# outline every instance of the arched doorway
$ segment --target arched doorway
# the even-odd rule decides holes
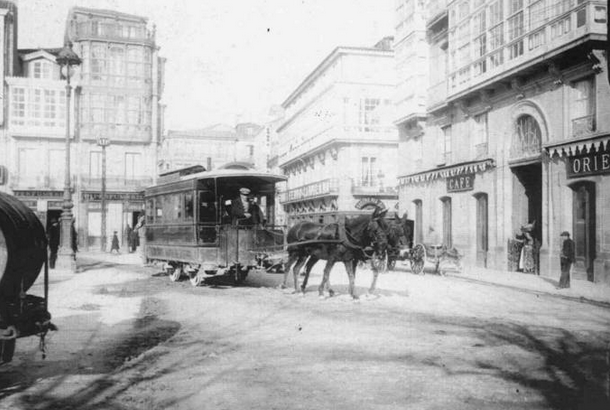
[[[534,224],[531,234],[540,244],[542,240],[542,179],[541,144],[543,139],[542,130],[538,121],[534,116],[528,113],[522,113],[515,118],[511,148],[511,170],[514,176],[513,181],[513,230],[517,232],[522,225]]]
[[[596,224],[595,205],[596,195],[595,182],[585,181],[571,185],[573,192],[573,239],[575,243],[575,255],[576,259],[573,273],[576,278],[594,281],[593,263],[596,255],[595,253],[596,243],[595,238]]]

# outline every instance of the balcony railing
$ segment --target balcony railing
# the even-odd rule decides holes
[[[595,131],[596,127],[595,120],[595,115],[590,115],[581,117],[572,120],[572,137],[580,137],[591,134]]]
[[[360,181],[354,181],[351,191],[353,195],[380,196],[397,195],[396,187],[392,186],[385,186],[380,183],[374,183],[370,185],[365,185],[360,183]]]
[[[153,178],[149,176],[138,176],[130,177],[108,176],[106,179],[106,189],[142,189],[153,184]],[[102,182],[102,178],[97,176],[92,177],[90,176],[82,176],[81,182],[84,188],[91,189],[101,189]]]
[[[41,174],[33,175],[20,175],[14,174],[10,176],[10,185],[12,189],[36,189],[59,190],[63,190],[65,182],[64,176],[50,176]],[[71,186],[73,188],[76,182],[76,176],[72,175]]]
[[[564,46],[570,43],[574,44],[577,40],[591,34],[606,35],[606,6],[598,3],[577,1],[572,3],[571,8],[553,16],[548,16],[545,20],[533,25],[529,21],[525,20],[522,27],[525,32],[520,36],[506,42],[497,48],[489,48],[486,54],[470,61],[465,65],[455,66],[449,74],[449,98],[455,96],[483,83],[511,74],[511,70],[516,69],[529,62],[550,55],[555,51],[559,52]],[[450,53],[458,50],[449,48]],[[449,30],[458,30],[455,26]],[[524,9],[524,13],[528,14],[528,10]],[[505,26],[508,20],[504,20]]]
[[[310,199],[331,195],[337,195],[339,190],[339,184],[337,179],[331,178],[301,186],[301,187],[290,189],[285,192],[284,196],[280,201],[284,203],[287,203]]]

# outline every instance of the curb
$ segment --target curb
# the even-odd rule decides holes
[[[583,296],[578,297],[563,295],[540,290],[535,290],[522,287],[509,285],[488,281],[481,280],[457,275],[455,274],[446,273],[446,276],[448,276],[470,282],[480,284],[491,286],[495,286],[508,289],[515,290],[527,293],[546,296],[576,302],[584,303],[604,308],[610,309],[610,302],[605,302],[587,298]]]

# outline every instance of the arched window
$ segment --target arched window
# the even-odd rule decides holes
[[[541,145],[542,135],[540,127],[538,123],[534,117],[528,114],[524,114],[517,118],[515,126],[515,136],[514,134],[511,150],[511,157],[524,157],[538,155],[541,153]]]

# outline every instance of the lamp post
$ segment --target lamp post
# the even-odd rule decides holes
[[[72,210],[73,206],[70,183],[71,178],[70,171],[70,117],[71,95],[71,88],[70,79],[73,74],[74,67],[81,65],[81,60],[77,54],[72,50],[72,43],[67,43],[59,52],[56,59],[57,64],[60,66],[62,74],[66,79],[66,124],[65,147],[65,176],[62,212],[60,219],[60,245],[57,262],[59,268],[75,270],[74,252],[71,246],[71,225],[73,217]]]
[[[104,252],[106,251],[106,187],[106,147],[110,144],[110,140],[107,138],[98,138],[97,144],[102,147],[102,169],[101,192],[101,251]]]

